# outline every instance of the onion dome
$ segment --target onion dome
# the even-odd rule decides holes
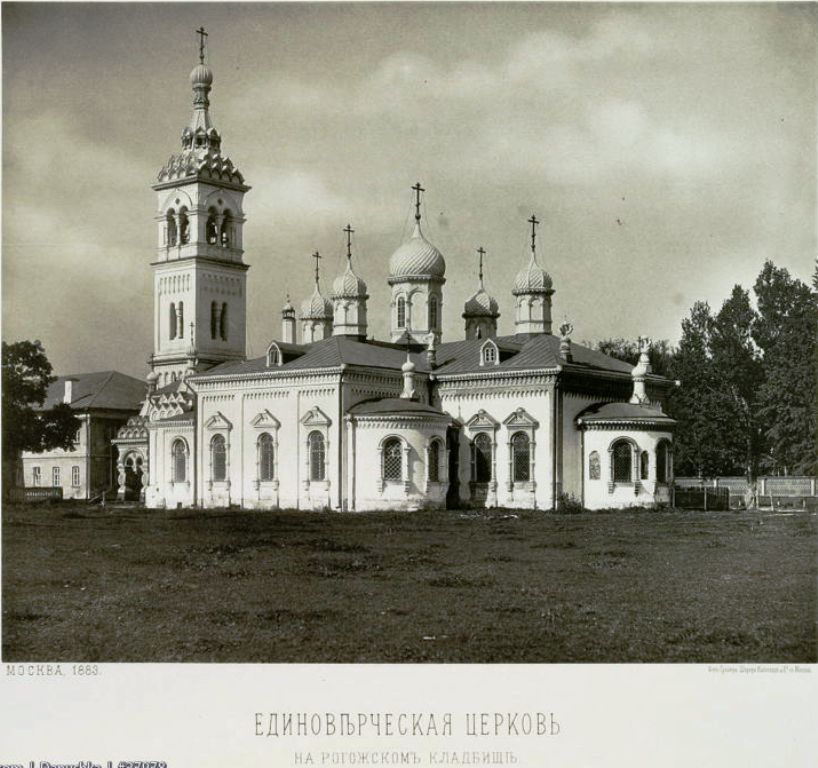
[[[203,63],[200,63],[190,72],[190,80],[191,84],[194,88],[198,85],[204,86],[208,86],[212,85],[213,79],[213,74],[211,69]]]
[[[499,306],[497,301],[487,293],[485,289],[481,286],[479,290],[468,299],[465,303],[463,317],[469,317],[482,316],[497,317],[499,314]]]
[[[290,315],[295,316],[295,309],[291,302],[289,294],[287,294],[285,303],[282,308],[282,315],[286,316]]]
[[[399,247],[390,258],[388,283],[392,283],[403,279],[414,278],[443,280],[446,267],[444,258],[440,251],[424,237],[418,221],[410,238]]]
[[[301,303],[301,319],[320,319],[324,320],[333,317],[333,311],[332,302],[321,294],[318,284],[316,283],[312,296]]]
[[[512,294],[516,295],[536,293],[549,294],[553,292],[552,281],[550,275],[537,263],[536,256],[533,251],[530,260],[527,266],[518,273],[515,279]]]
[[[149,384],[153,384],[157,382],[160,377],[160,375],[157,371],[153,370],[146,375],[146,380]]]
[[[335,298],[359,298],[367,295],[367,286],[364,280],[357,276],[354,272],[349,262],[345,271],[334,280],[333,287],[333,294]]]

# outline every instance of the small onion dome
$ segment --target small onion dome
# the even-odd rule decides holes
[[[389,282],[414,277],[427,278],[443,278],[445,274],[445,261],[440,251],[423,236],[419,223],[416,223],[412,236],[397,249],[390,258],[389,269]]]
[[[407,360],[402,365],[401,369],[403,373],[410,373],[416,371],[416,366],[407,356]]]
[[[193,86],[201,85],[210,86],[213,81],[213,74],[211,69],[207,66],[203,64],[199,64],[194,67],[190,74],[190,81]]]
[[[464,306],[463,317],[477,317],[481,316],[496,317],[499,315],[499,306],[497,301],[487,293],[481,285],[480,289],[467,300]]]
[[[359,278],[352,269],[351,264],[348,263],[345,271],[334,280],[333,287],[333,296],[340,298],[357,298],[366,296],[367,292],[367,286],[363,279]]]
[[[153,370],[146,375],[146,380],[150,385],[155,383],[160,379],[160,375],[157,371]]]
[[[311,297],[302,303],[302,319],[323,319],[332,318],[333,314],[333,310],[331,301],[323,296],[320,292],[317,284]]]
[[[553,292],[552,283],[552,279],[544,269],[538,264],[533,253],[532,255],[529,264],[517,274],[512,291],[514,295],[537,293],[549,294]]]
[[[295,314],[295,309],[290,300],[289,296],[287,296],[286,301],[282,308],[282,314]]]

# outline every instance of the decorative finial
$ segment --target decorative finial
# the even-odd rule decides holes
[[[199,43],[199,54],[200,64],[204,64],[205,56],[205,39],[208,35],[203,26],[196,31],[200,38]]]
[[[351,236],[354,232],[349,222],[346,227],[342,230],[347,234],[347,255],[348,263],[351,267]]]
[[[320,254],[317,250],[312,256],[315,260],[315,266],[314,270],[315,274],[315,282],[317,288],[319,284],[319,262],[321,258]]]
[[[559,330],[561,337],[565,338],[569,337],[572,333],[574,329],[572,324],[568,320],[567,316],[565,316],[562,323],[559,327]]]
[[[533,254],[535,252],[536,236],[536,227],[541,223],[536,218],[536,217],[533,213],[531,217],[528,221],[532,226],[531,239],[531,250]]]
[[[483,270],[483,260],[486,253],[485,249],[482,246],[477,249],[477,253],[479,254],[479,282],[481,289],[483,286],[483,281],[484,277]]]
[[[416,206],[415,218],[416,222],[420,222],[421,218],[420,208],[421,206],[421,193],[426,191],[421,186],[420,182],[418,182],[411,188],[416,192],[416,197],[415,208]]]

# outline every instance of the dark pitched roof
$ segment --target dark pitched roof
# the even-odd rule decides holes
[[[72,374],[58,377],[56,381],[49,386],[47,396],[42,408],[49,409],[64,401],[66,379],[72,379],[72,399],[70,405],[72,409],[82,411],[89,409],[98,409],[132,411],[138,411],[146,396],[146,385],[143,381],[115,371],[105,371],[101,372]]]
[[[576,418],[578,422],[589,424],[608,421],[615,422],[642,422],[654,424],[675,424],[675,420],[666,415],[658,405],[643,405],[626,402],[615,402],[611,403],[593,405],[581,412]]]
[[[487,339],[479,339],[441,344],[437,354],[438,367],[435,372],[439,374],[452,374],[501,370],[526,370],[561,366],[566,369],[607,371],[630,374],[632,365],[572,342],[572,359],[570,363],[560,356],[560,338],[549,334],[537,334],[528,336],[506,336],[493,338],[500,352],[500,363],[496,366],[480,366],[480,349]]]
[[[408,413],[427,414],[438,416],[447,416],[443,412],[436,408],[413,400],[401,398],[380,398],[360,402],[350,408],[348,412],[353,415],[398,414]]]
[[[386,342],[372,341],[360,341],[354,338],[339,336],[335,336],[307,345],[297,345],[305,351],[299,356],[288,361],[285,353],[283,365],[268,368],[266,364],[266,355],[246,361],[222,364],[200,374],[199,376],[252,374],[267,371],[284,371],[303,370],[348,365],[399,370],[406,359],[406,347]],[[417,370],[423,372],[428,371],[425,353],[410,353],[410,358],[415,364]],[[279,344],[283,353],[286,345]]]

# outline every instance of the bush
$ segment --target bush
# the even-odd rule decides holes
[[[556,511],[559,514],[579,514],[587,511],[582,505],[580,501],[573,496],[573,494],[561,493],[558,497]]]

